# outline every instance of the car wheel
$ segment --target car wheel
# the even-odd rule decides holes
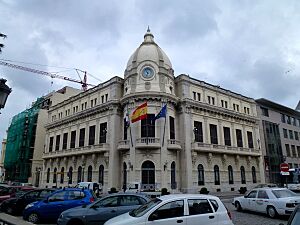
[[[242,211],[242,208],[239,202],[237,200],[235,203],[235,207],[237,211]]]
[[[32,223],[38,223],[39,219],[38,214],[34,212],[32,213],[28,216],[28,221]]]
[[[277,216],[277,212],[275,208],[273,206],[269,206],[268,208],[267,206],[267,215],[271,218],[275,218]]]

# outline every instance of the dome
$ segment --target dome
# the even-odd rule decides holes
[[[144,36],[144,40],[143,42],[131,56],[128,61],[126,69],[128,71],[137,66],[141,63],[145,61],[151,61],[157,64],[157,65],[165,67],[167,69],[171,69],[172,67],[170,60],[163,50],[154,42],[154,37],[152,33],[150,31],[149,26],[148,29],[145,35]]]

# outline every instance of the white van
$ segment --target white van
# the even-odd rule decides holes
[[[80,188],[84,188],[92,190],[96,193],[98,192],[102,192],[102,184],[99,184],[95,182],[81,182],[77,184],[76,187]]]

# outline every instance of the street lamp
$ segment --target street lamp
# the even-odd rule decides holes
[[[3,108],[4,108],[8,95],[11,93],[11,88],[10,88],[4,83],[8,80],[4,79],[0,79],[0,109]]]

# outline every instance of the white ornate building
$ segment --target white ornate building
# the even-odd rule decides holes
[[[95,181],[103,184],[104,192],[113,186],[120,190],[124,184],[139,182],[145,190],[166,188],[184,192],[196,192],[205,186],[210,192],[223,191],[235,191],[242,186],[250,187],[264,180],[261,151],[257,141],[259,137],[259,128],[255,100],[193,78],[183,74],[175,78],[171,63],[168,57],[155,42],[152,34],[149,29],[144,36],[144,41],[130,57],[124,75],[124,79],[115,76],[110,80],[54,106],[49,111],[49,122],[46,126],[47,131],[46,136],[43,171],[43,186],[59,186],[76,185],[78,181]],[[127,112],[131,114],[136,108],[144,102],[148,103],[148,119],[132,123],[127,128],[125,119]],[[167,104],[167,117],[156,120],[152,120],[165,104]]]

